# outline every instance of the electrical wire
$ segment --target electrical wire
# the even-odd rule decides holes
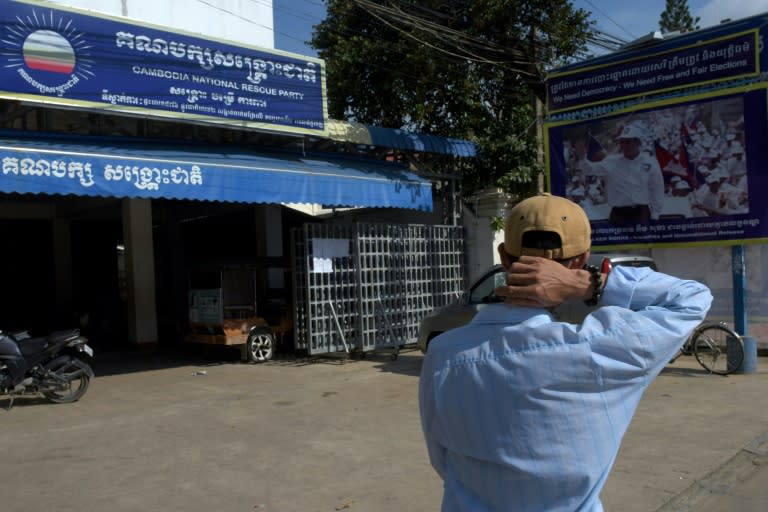
[[[412,39],[422,45],[428,47],[452,57],[459,59],[464,59],[486,64],[501,65],[506,65],[508,62],[490,60],[465,50],[463,55],[453,51],[443,48],[437,46],[421,39],[409,32],[397,27],[372,10],[368,10],[369,14],[381,22],[393,29],[399,32],[404,36]],[[534,75],[526,70],[514,70],[530,76]],[[361,4],[364,0],[354,0]]]
[[[633,39],[636,39],[636,36],[608,15],[590,0],[582,0],[587,4],[594,9],[617,27],[628,35]]]
[[[366,0],[352,0],[366,10],[378,10],[391,16],[394,21],[398,21],[405,25],[417,30],[431,34],[436,37],[445,36],[452,38],[451,42],[458,48],[460,44],[470,44],[485,51],[497,52],[503,55],[514,55],[516,59],[508,62],[516,62],[526,65],[532,65],[530,61],[524,59],[526,53],[516,48],[504,47],[493,42],[471,36],[466,33],[442,24],[435,23],[428,19],[419,16],[415,16],[405,11]],[[443,18],[449,18],[446,14]],[[410,5],[401,1],[402,4]]]
[[[196,0],[200,3],[217,10],[233,16],[247,22],[273,33],[273,42],[274,40],[274,35],[278,34],[301,43],[304,44],[304,41],[296,37],[281,31],[277,31],[273,26],[271,27],[258,22],[234,12],[223,8],[204,0]],[[257,0],[249,0],[253,3],[262,5],[266,7],[270,6],[272,2],[264,2]],[[295,17],[309,21],[311,20],[311,18],[303,17],[293,14],[291,14]],[[281,7],[281,10],[288,12],[292,10]]]

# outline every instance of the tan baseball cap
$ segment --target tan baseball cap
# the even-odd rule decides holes
[[[582,208],[577,204],[563,197],[554,196],[549,193],[545,193],[525,199],[512,208],[506,218],[504,247],[508,254],[518,257],[524,255],[537,256],[553,259],[566,259],[585,253],[591,247],[591,229],[588,217]],[[522,247],[523,234],[530,231],[545,231],[557,233],[560,238],[562,247],[555,249],[539,249]]]

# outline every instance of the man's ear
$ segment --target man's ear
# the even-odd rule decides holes
[[[506,269],[508,269],[510,265],[510,263],[508,255],[506,251],[505,250],[504,244],[503,242],[499,244],[497,248],[500,258],[501,265]]]

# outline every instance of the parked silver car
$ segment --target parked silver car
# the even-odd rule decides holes
[[[422,352],[426,353],[429,344],[433,338],[444,332],[467,324],[479,310],[489,303],[497,302],[498,298],[494,294],[494,289],[498,286],[505,284],[505,271],[500,265],[496,265],[477,280],[453,303],[433,311],[420,322],[417,343]],[[654,260],[649,257],[625,254],[609,253],[600,254],[595,253],[590,256],[589,264],[601,268],[607,258],[610,263],[611,267],[620,266],[647,267],[657,268]],[[555,311],[560,320],[578,323],[592,310],[581,301],[564,304]]]

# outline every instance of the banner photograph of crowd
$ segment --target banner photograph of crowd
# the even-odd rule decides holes
[[[646,224],[665,219],[687,219],[749,214],[749,195],[744,114],[744,97],[740,95],[641,112],[562,127],[563,161],[551,153],[552,167],[565,172],[553,172],[553,185],[564,186],[564,196],[582,205],[592,222],[608,221],[612,224]]]

